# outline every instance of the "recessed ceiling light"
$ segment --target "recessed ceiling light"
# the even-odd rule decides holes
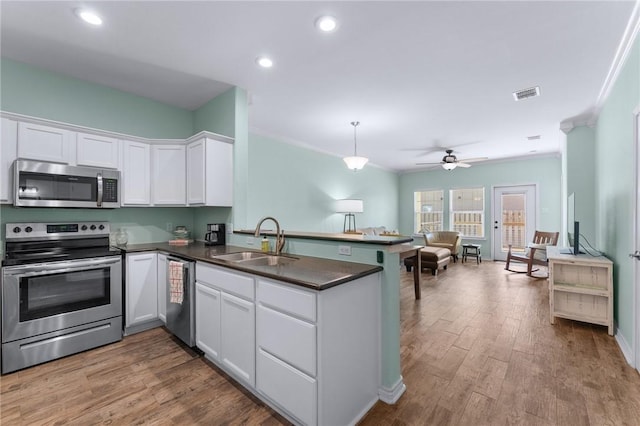
[[[316,27],[320,30],[324,32],[330,32],[334,31],[337,27],[337,21],[334,17],[330,16],[320,16],[315,22]]]
[[[102,24],[102,20],[98,15],[91,11],[84,9],[78,8],[74,10],[75,14],[84,21],[90,24],[98,26]]]
[[[261,57],[256,58],[256,63],[260,66],[264,68],[270,68],[273,66],[273,62],[270,58],[263,56],[259,56]]]

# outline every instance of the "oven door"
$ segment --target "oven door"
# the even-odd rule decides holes
[[[122,315],[122,268],[120,255],[98,258],[15,266],[3,268],[2,295],[2,342],[4,343]]]

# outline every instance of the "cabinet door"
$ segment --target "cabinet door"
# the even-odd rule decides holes
[[[157,267],[158,309],[158,317],[166,324],[166,307],[167,274],[167,255],[158,253],[157,258]]]
[[[46,126],[21,122],[18,126],[18,157],[28,159],[48,161],[69,164],[70,154],[70,148],[72,141],[72,132],[62,129]]]
[[[242,380],[253,386],[255,385],[255,307],[254,303],[239,298],[222,292],[221,321],[221,349],[222,363]]]
[[[196,317],[196,346],[206,353],[209,357],[218,361],[220,360],[221,332],[221,292],[196,281],[196,309],[195,313]]]
[[[205,138],[187,145],[186,150],[187,172],[187,203],[191,205],[202,205],[206,203],[205,194]]]
[[[150,196],[151,183],[150,182],[150,165],[151,161],[150,154],[150,147],[148,144],[129,141],[123,141],[122,184],[123,194],[122,205],[149,205],[151,201]]]
[[[205,178],[206,192],[206,205],[211,206],[232,206],[233,202],[233,144],[207,139],[206,150],[206,174]]]
[[[77,157],[77,165],[84,166],[118,169],[118,154],[119,143],[118,139],[109,137],[78,133],[77,136],[76,153]]]
[[[0,155],[0,203],[13,203],[13,178],[11,166],[13,162],[17,157],[17,122],[2,117],[1,126]]]
[[[129,326],[159,318],[158,317],[157,274],[157,253],[146,253],[144,254],[131,254],[126,256],[127,264],[126,299],[127,311],[126,326]]]
[[[152,147],[153,193],[153,204],[158,205],[186,205],[186,200],[185,192],[186,190],[186,176],[185,147],[181,145],[162,145]]]

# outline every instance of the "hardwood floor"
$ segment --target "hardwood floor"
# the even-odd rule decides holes
[[[408,390],[394,407],[378,402],[360,424],[366,425],[498,425],[507,424],[540,425],[640,425],[640,375],[626,363],[614,339],[607,335],[606,328],[560,319],[555,326],[549,325],[547,281],[503,271],[504,263],[486,261],[478,266],[474,262],[453,264],[435,277],[423,272],[422,300],[414,300],[412,274],[403,272],[401,289],[402,373]],[[181,424],[219,425],[224,424],[288,424],[285,420],[205,360],[178,343],[162,328],[126,337],[121,342],[0,377],[0,424],[5,425],[63,424]]]

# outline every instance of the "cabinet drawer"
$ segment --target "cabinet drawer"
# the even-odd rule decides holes
[[[259,304],[257,315],[258,339],[258,346],[311,376],[316,377],[316,326],[312,324],[284,314]]]
[[[261,350],[258,350],[257,365],[257,389],[303,423],[311,426],[316,423],[317,397],[317,381]]]
[[[316,294],[312,292],[273,282],[259,279],[258,282],[258,300],[263,304],[292,315],[314,322],[316,321]]]
[[[197,263],[196,268],[196,280],[204,284],[209,284],[214,286],[229,293],[252,301],[255,300],[255,290],[253,278],[224,270],[201,263]]]

